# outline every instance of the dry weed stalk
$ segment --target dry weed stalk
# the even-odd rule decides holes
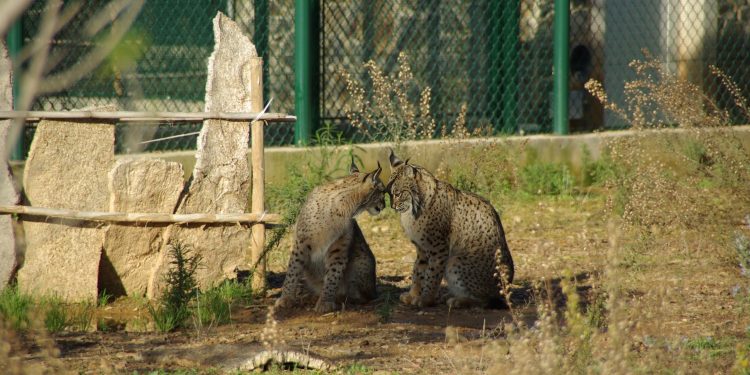
[[[367,141],[389,141],[398,144],[408,140],[430,139],[435,136],[437,124],[431,112],[432,91],[430,87],[420,87],[412,71],[407,54],[401,52],[398,58],[398,72],[393,76],[389,76],[372,59],[363,65],[371,85],[365,90],[364,84],[343,69],[341,73],[346,83],[346,89],[351,99],[346,114],[353,127],[362,134]],[[466,117],[467,107],[464,103],[450,133],[446,135],[448,126],[441,126],[441,135],[460,139],[467,138],[471,135],[466,126]]]
[[[750,156],[732,129],[727,111],[719,108],[712,99],[705,95],[699,86],[677,77],[665,69],[664,64],[644,51],[644,60],[631,61],[630,66],[636,73],[636,79],[625,84],[626,109],[609,100],[600,82],[593,80],[587,82],[586,87],[604,106],[631,124],[634,134],[611,142],[606,146],[613,161],[620,167],[615,180],[610,184],[618,193],[619,201],[612,200],[610,206],[613,210],[618,206],[627,222],[648,228],[653,226],[676,227],[695,227],[717,221],[730,221],[735,212],[721,212],[705,195],[715,193],[695,186],[716,184],[725,188],[725,192],[740,204],[732,208],[750,208]],[[713,66],[710,71],[726,86],[738,107],[747,115],[747,103],[737,85],[725,73]],[[648,129],[675,127],[681,130],[680,134],[652,132]],[[686,165],[693,169],[684,171]]]

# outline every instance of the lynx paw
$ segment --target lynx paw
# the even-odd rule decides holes
[[[417,297],[416,297],[409,292],[405,292],[400,295],[399,299],[403,304],[408,305],[413,305],[416,303]]]
[[[282,297],[278,298],[275,303],[275,308],[280,309],[289,308],[294,306],[294,301],[290,298],[282,296]]]
[[[446,303],[450,309],[455,309],[475,307],[481,307],[483,306],[482,302],[476,299],[471,298],[453,297],[449,297]]]
[[[335,302],[319,300],[316,304],[315,308],[313,309],[318,313],[326,313],[331,312],[337,310],[337,307]]]
[[[424,295],[421,295],[417,300],[415,304],[416,305],[421,308],[425,307],[429,307],[435,305],[435,299],[431,297],[428,297]]]

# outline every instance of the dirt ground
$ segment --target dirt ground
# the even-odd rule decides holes
[[[363,213],[358,219],[376,256],[379,299],[365,306],[345,306],[343,311],[320,316],[309,309],[276,312],[275,338],[266,340],[276,349],[286,348],[320,356],[351,372],[363,371],[375,373],[484,373],[488,363],[504,354],[502,344],[505,324],[512,321],[509,308],[450,310],[444,304],[422,310],[408,308],[398,303],[398,294],[408,289],[415,251],[404,236],[394,213],[388,210],[376,218]],[[52,336],[65,366],[86,373],[190,369],[201,374],[231,370],[264,348],[264,337],[268,339],[267,308],[279,294],[286,258],[282,252],[271,254],[268,297],[256,301],[253,305],[236,307],[232,312],[232,323],[203,330],[186,329],[175,333],[132,332],[126,321],[147,315],[133,300],[122,299],[99,309],[97,317],[123,323],[108,332],[75,333],[67,332]],[[500,211],[516,267],[516,274],[511,303],[517,314],[530,326],[538,319],[533,287],[544,282],[553,293],[547,297],[562,300],[557,283],[566,271],[574,275],[583,304],[591,303],[607,265],[609,249],[640,241],[611,223],[604,209],[606,197],[595,195],[579,195],[571,197],[546,197],[494,202]],[[730,289],[742,281],[730,262],[716,254],[710,256],[687,250],[665,261],[632,251],[623,262],[634,266],[623,268],[628,275],[622,278],[627,302],[637,320],[632,332],[638,350],[648,350],[651,337],[669,342],[699,337],[739,337],[749,322],[739,311]],[[730,367],[734,356],[719,353],[703,365],[720,373]],[[679,249],[681,241],[692,244],[706,240],[691,232],[673,236]],[[27,362],[42,361],[39,347],[29,342]]]

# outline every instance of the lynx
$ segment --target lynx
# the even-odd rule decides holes
[[[306,291],[311,291],[319,297],[314,310],[321,313],[333,311],[339,308],[337,304],[345,300],[350,302],[359,303],[370,301],[376,297],[375,259],[354,217],[365,210],[374,216],[385,208],[384,196],[385,188],[379,177],[382,170],[379,163],[375,171],[361,174],[352,160],[349,175],[313,189],[302,206],[295,224],[295,237],[281,296],[276,303],[277,308],[297,305]]]
[[[499,288],[509,285],[513,280],[514,266],[499,216],[491,204],[485,199],[475,194],[458,190],[449,184],[437,179],[425,169],[402,161],[391,151],[389,158],[392,173],[386,189],[391,196],[391,207],[399,213],[401,224],[407,236],[417,248],[417,254],[412,273],[412,285],[409,291],[399,297],[404,304],[423,307],[435,304],[440,284],[444,276],[447,282],[449,295],[447,302],[450,307],[483,306],[493,300],[499,300]]]

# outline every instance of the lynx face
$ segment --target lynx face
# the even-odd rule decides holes
[[[421,208],[421,201],[418,187],[415,180],[415,171],[411,165],[402,164],[395,169],[387,189],[391,197],[391,208],[400,213],[405,213],[410,212],[416,217],[420,214]]]
[[[374,172],[365,174],[361,183],[366,184],[370,184],[371,189],[360,205],[358,212],[365,211],[374,216],[379,214],[385,207],[385,202],[384,198],[386,189],[379,177],[381,169],[378,163],[378,169]],[[353,173],[359,173],[356,169]]]
[[[415,207],[413,203],[414,202],[411,190],[408,186],[398,186],[401,185],[406,185],[404,184],[394,184],[391,189],[391,208],[400,213],[404,213],[409,212],[415,213],[413,209]]]

